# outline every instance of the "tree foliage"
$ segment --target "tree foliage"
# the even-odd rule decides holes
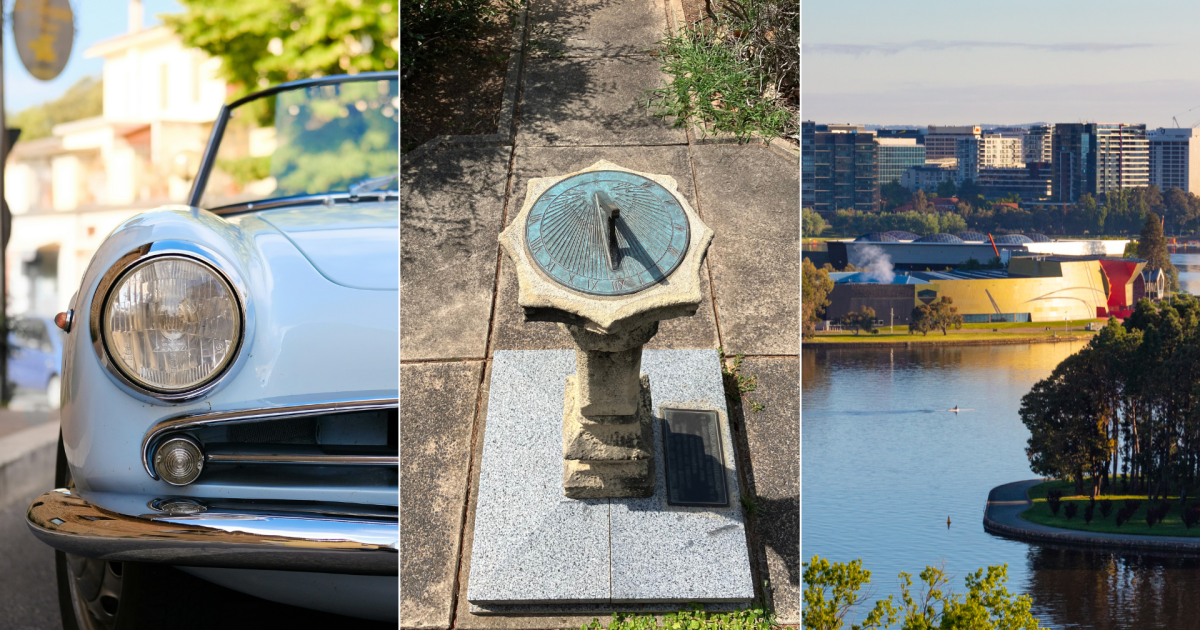
[[[194,47],[222,60],[220,75],[235,87],[237,97],[275,84],[304,78],[394,69],[398,59],[398,23],[393,0],[179,0],[185,9],[183,14],[162,16],[165,23],[179,34],[187,46]]]
[[[1073,205],[1045,206],[1036,203],[1014,207],[1004,204],[1022,201],[1013,193],[997,199],[984,199],[980,187],[970,180],[966,180],[954,190],[948,181],[936,190],[939,197],[956,196],[959,201],[953,214],[962,220],[962,227],[954,231],[970,230],[995,234],[1036,232],[1051,235],[1127,236],[1136,234],[1142,229],[1149,213],[1156,213],[1163,221],[1163,229],[1169,234],[1195,233],[1200,227],[1200,196],[1174,188],[1162,192],[1155,186],[1121,189],[1098,195],[1084,194]],[[882,210],[885,214],[895,208],[912,202],[914,193],[897,185],[881,185]],[[839,229],[837,221],[830,221],[835,229]]]
[[[22,110],[8,119],[7,123],[10,127],[21,129],[20,141],[49,137],[55,125],[103,115],[103,83],[101,79],[89,76],[81,79],[73,85],[60,97]]]
[[[1031,433],[1026,449],[1034,473],[1075,481],[1077,493],[1083,491],[1085,477],[1091,477],[1093,495],[1098,494],[1120,474],[1130,492],[1144,492],[1151,501],[1176,489],[1184,496],[1200,479],[1200,302],[1186,295],[1156,304],[1143,299],[1122,326],[1114,319],[1079,352],[1063,361],[1048,378],[1036,384],[1022,400],[1021,418]]]
[[[802,335],[807,336],[815,333],[815,324],[819,319],[825,308],[829,304],[828,295],[832,291],[834,284],[830,278],[826,269],[817,269],[809,259],[805,258],[802,263]]]
[[[803,208],[801,221],[802,227],[802,236],[806,238],[815,237],[819,236],[826,226],[825,220],[816,212],[810,208]]]
[[[920,590],[914,593],[912,575],[901,572],[901,605],[897,607],[894,596],[877,600],[860,623],[849,626],[854,630],[873,630],[892,626],[899,621],[901,630],[1035,630],[1041,626],[1032,613],[1032,599],[1027,595],[1016,596],[1006,589],[1007,564],[977,570],[965,577],[966,594],[957,594],[947,589],[950,580],[943,568],[927,567],[920,573]],[[870,582],[870,572],[862,568],[861,560],[837,564],[815,556],[803,565],[804,601],[802,624],[805,630],[840,630],[872,596],[860,592]]]
[[[925,304],[914,308],[911,314],[909,328],[910,334],[919,332],[926,336],[930,331],[941,330],[945,336],[949,328],[961,329],[963,323],[962,317],[954,306],[952,298],[943,295],[940,299],[929,304]]]
[[[857,235],[870,232],[882,232],[901,230],[923,235],[939,233],[953,233],[967,230],[967,224],[959,214],[948,212],[928,212],[924,213],[913,210],[896,213],[878,213],[860,212],[853,210],[839,210],[828,218],[830,226],[841,235]]]
[[[1166,240],[1163,234],[1161,219],[1154,212],[1147,214],[1145,223],[1140,234],[1137,247],[1137,256],[1147,261],[1145,268],[1149,270],[1160,270],[1167,274],[1169,281],[1169,288],[1173,291],[1179,291],[1178,272],[1170,260]]]
[[[879,333],[875,326],[876,316],[875,310],[866,306],[862,306],[859,312],[849,312],[838,319],[838,323],[844,328],[848,328],[854,331],[856,336],[860,330],[873,334]]]

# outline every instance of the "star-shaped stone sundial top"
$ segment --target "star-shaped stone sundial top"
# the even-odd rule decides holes
[[[594,332],[605,333],[625,330],[655,321],[694,314],[700,302],[699,269],[712,235],[680,193],[674,178],[629,170],[603,160],[584,170],[562,176],[531,179],[522,210],[499,239],[516,269],[520,286],[519,303],[529,321],[553,321],[577,325]]]

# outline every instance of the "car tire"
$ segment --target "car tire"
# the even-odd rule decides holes
[[[170,618],[169,611],[173,578],[170,567],[143,563],[113,562],[71,555],[55,550],[55,558],[60,609],[63,630],[119,630],[148,627],[147,621],[152,618],[162,621]],[[57,456],[55,487],[70,488],[74,486],[65,455],[64,445],[60,434]]]
[[[52,375],[49,380],[46,387],[46,393],[47,401],[50,410],[58,410],[61,405],[61,380],[59,375]]]

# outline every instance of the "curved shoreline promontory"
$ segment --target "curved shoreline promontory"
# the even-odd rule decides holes
[[[1127,551],[1150,552],[1193,556],[1200,555],[1200,538],[1128,535],[1062,529],[1031,522],[1021,518],[1020,514],[1032,507],[1032,502],[1027,495],[1029,489],[1043,482],[1042,478],[1004,484],[992,489],[989,494],[983,521],[985,531],[997,535],[1024,541]]]

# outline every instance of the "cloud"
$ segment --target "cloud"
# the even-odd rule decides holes
[[[1086,42],[1043,44],[1037,44],[1014,42],[1004,42],[920,40],[911,42],[870,44],[835,44],[807,43],[803,44],[803,52],[807,54],[823,54],[860,56],[866,54],[894,55],[904,52],[937,52],[953,50],[988,49],[1015,49],[1045,52],[1072,52],[1085,53],[1108,52],[1141,48],[1148,48],[1158,46],[1154,44],[1138,43],[1123,44],[1096,42],[1092,43]]]

